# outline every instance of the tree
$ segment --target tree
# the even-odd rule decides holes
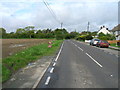
[[[34,28],[36,27],[32,26],[28,26],[24,28],[27,33],[28,36],[29,34],[29,38],[33,38],[34,36],[34,30],[35,32]]]
[[[98,34],[98,37],[105,36],[105,34],[101,32],[101,33]]]
[[[34,30],[35,27],[33,26],[28,26],[24,28],[26,31]]]
[[[35,33],[37,34],[42,33],[42,32],[43,31],[39,30]]]
[[[16,33],[17,33],[21,34],[25,32],[25,29],[20,28],[18,29],[17,29]]]
[[[6,36],[6,30],[4,28],[0,28],[0,38],[5,38]]]
[[[93,32],[91,32],[91,35],[95,37],[97,35],[97,31]]]
[[[58,29],[58,28],[54,30],[54,34],[57,40],[58,39],[65,39],[66,34],[68,34],[67,30],[65,29]]]
[[[35,35],[34,31],[36,30],[31,30],[27,32],[29,36],[29,38],[34,38],[34,33]]]

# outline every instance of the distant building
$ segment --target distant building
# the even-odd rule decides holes
[[[111,33],[115,35],[116,39],[116,40],[120,40],[120,24],[118,25],[111,30]]]
[[[109,29],[104,26],[103,26],[101,27],[100,28],[100,29],[97,34],[102,33],[106,34],[110,34],[112,33],[108,30]]]

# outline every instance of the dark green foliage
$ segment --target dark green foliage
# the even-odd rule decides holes
[[[106,34],[106,35],[102,33],[101,32],[98,36],[99,39],[104,40],[115,40],[115,36],[110,34]]]
[[[82,35],[80,36],[79,36],[75,39],[78,40],[82,41],[89,40],[93,39],[94,38],[90,35]]]
[[[56,38],[57,40],[64,39],[65,39],[66,34],[68,34],[67,30],[65,29],[56,29],[52,31],[51,29],[46,29],[42,30],[38,29],[40,30],[35,30],[35,27],[33,26],[28,26],[24,28],[20,28],[15,31],[17,32],[14,32],[6,33],[6,30],[4,28],[0,28],[0,32],[2,33],[0,33],[2,36],[2,38],[49,38],[47,39],[51,38],[49,39],[53,38]]]
[[[58,34],[57,36],[56,34],[56,39],[59,40],[63,40],[64,39],[64,35]]]
[[[45,38],[49,39],[54,38],[58,39],[56,40],[69,39],[75,39],[75,38],[79,40],[84,40],[82,41],[87,40],[91,40],[93,37],[98,36],[99,39],[104,40],[114,40],[115,38],[115,36],[110,34],[104,35],[106,34],[101,33],[98,35],[97,36],[97,32],[92,32],[88,31],[90,32],[84,31],[79,34],[79,33],[75,31],[73,32],[68,33],[70,32],[67,32],[67,30],[63,28],[64,29],[58,29],[58,28],[54,30],[48,29],[39,30],[41,29],[37,30],[36,31],[34,26],[28,26],[24,28],[20,28],[15,31],[17,32],[14,32],[6,33],[6,30],[4,28],[0,28],[0,36],[1,36],[0,38],[19,38],[17,39],[22,38],[42,38],[40,39]]]
[[[0,38],[4,38],[6,35],[6,30],[4,28],[0,28]]]

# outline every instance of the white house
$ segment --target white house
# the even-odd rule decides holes
[[[116,40],[120,40],[120,24],[118,25],[111,30],[112,34],[114,34],[116,38]]]
[[[102,26],[98,32],[97,34],[102,33],[107,34],[111,34],[109,30],[107,30],[109,29],[104,26]]]

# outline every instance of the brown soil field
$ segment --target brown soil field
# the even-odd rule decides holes
[[[52,39],[2,39],[2,58],[5,58],[14,54],[29,47],[40,44],[45,43],[49,43],[47,42],[52,41]]]

